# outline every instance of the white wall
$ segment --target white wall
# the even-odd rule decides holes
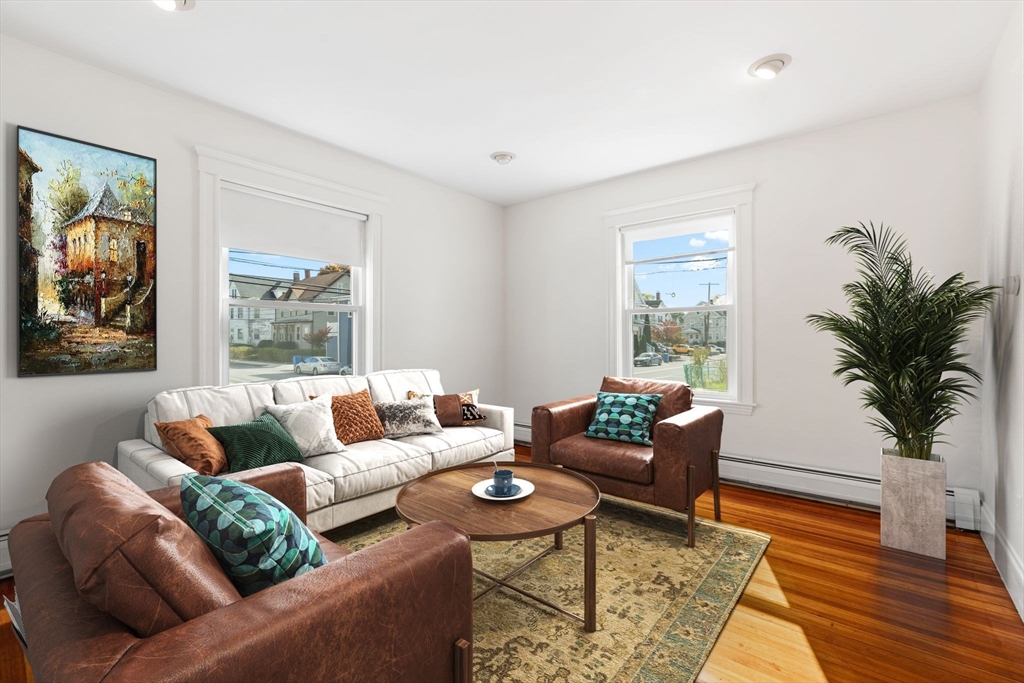
[[[499,403],[504,397],[504,275],[501,207],[427,182],[349,153],[227,111],[126,79],[4,36],[0,40],[0,196],[6,237],[0,241],[0,310],[0,530],[7,530],[22,518],[44,510],[43,496],[55,475],[72,464],[90,460],[114,460],[116,442],[141,435],[141,418],[146,402],[158,391],[197,383],[197,291],[197,163],[192,147],[199,144],[382,195],[388,199],[383,227],[384,327],[383,362],[386,367],[433,367],[440,370],[446,387],[458,391],[480,387],[482,400]],[[158,159],[158,371],[88,376],[17,378],[17,256],[13,234],[17,210],[15,187],[16,129],[19,124],[153,157]]]
[[[982,425],[982,485],[987,502],[982,535],[1019,610],[1024,617],[1024,527],[1021,498],[1024,493],[1024,319],[1024,294],[1004,295],[997,302],[985,328],[984,371],[990,381],[984,386]],[[982,149],[982,226],[984,238],[984,279],[989,284],[1005,284],[1007,277],[1024,275],[1022,252],[1024,248],[1024,36],[1022,4],[1018,3],[995,55],[981,93]]]
[[[753,201],[755,382],[756,410],[752,416],[726,415],[722,453],[878,476],[881,438],[865,422],[857,391],[832,378],[836,342],[828,335],[815,333],[804,321],[805,314],[846,307],[839,285],[855,278],[853,261],[841,248],[822,244],[837,227],[870,220],[894,225],[908,237],[917,264],[943,277],[963,270],[973,279],[982,277],[977,173],[979,169],[977,96],[969,96],[643,173],[506,209],[507,289],[507,393],[518,422],[528,424],[531,406],[596,391],[606,371],[610,338],[606,310],[608,268],[602,214],[609,210],[755,182]],[[949,485],[980,488],[980,409],[975,403],[948,428],[951,444],[939,450],[948,458]],[[980,349],[981,325],[972,348]]]

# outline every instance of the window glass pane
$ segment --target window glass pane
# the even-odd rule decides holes
[[[734,215],[731,211],[726,213],[720,213],[663,224],[626,233],[627,242],[631,250],[631,261],[663,257],[691,254],[719,249],[725,249],[732,246],[732,231],[734,223]]]
[[[725,311],[697,311],[684,313],[647,313],[632,315],[632,376],[653,379],[664,379],[686,382],[696,392],[729,393],[727,334],[729,313]]]
[[[232,298],[272,301],[297,301],[317,303],[351,304],[351,267],[344,265],[280,255],[274,255],[231,249],[229,253],[229,290]]]
[[[633,308],[651,307],[658,308],[688,307],[706,305],[710,299],[711,305],[726,305],[730,303],[728,287],[728,272],[732,257],[731,252],[721,252],[702,256],[675,258],[656,262],[633,265]]]
[[[254,316],[244,319],[240,316],[230,319],[229,380],[233,383],[275,380],[298,375],[352,374],[353,356],[353,314],[349,312],[338,312],[333,316],[328,316],[329,311],[294,311],[282,309],[262,308],[259,317]]]

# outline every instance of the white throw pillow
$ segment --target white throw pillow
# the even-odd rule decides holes
[[[267,406],[266,410],[274,417],[297,443],[303,456],[307,457],[346,450],[344,445],[337,438],[331,406],[332,398],[329,394],[306,402],[280,406]]]

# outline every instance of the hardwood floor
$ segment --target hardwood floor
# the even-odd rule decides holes
[[[978,534],[949,530],[947,537],[948,560],[942,562],[880,547],[878,542],[879,516],[875,513],[729,485],[722,485],[722,521],[772,534],[771,544],[699,676],[700,683],[731,681],[865,683],[872,681],[951,681],[992,682],[1024,680],[1024,627]],[[0,682],[9,683],[33,680],[4,613],[0,610]],[[698,517],[713,518],[711,493],[697,500]],[[529,448],[517,446],[517,460],[529,460]],[[0,581],[0,591],[10,596],[11,580]]]
[[[722,484],[722,522],[769,533],[773,540],[698,678],[701,683],[724,681],[790,682],[947,681],[996,682],[1024,680],[1024,626],[978,534],[949,530],[945,562],[880,547],[878,513]],[[713,504],[710,491],[697,501],[697,516],[713,519]],[[529,448],[517,446],[517,459],[529,460]]]

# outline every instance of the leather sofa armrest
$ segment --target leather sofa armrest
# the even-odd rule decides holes
[[[477,408],[480,410],[481,414],[487,418],[480,426],[502,431],[504,435],[504,450],[510,450],[514,448],[514,413],[513,408],[486,404],[477,404]]]
[[[687,510],[687,470],[689,465],[695,465],[696,496],[713,487],[713,470],[711,452],[720,448],[724,414],[718,407],[694,406],[688,410],[669,417],[655,425],[653,435],[653,464],[654,470],[655,504],[680,511]]]
[[[301,467],[294,463],[283,463],[234,473],[224,473],[218,476],[247,483],[266,492],[290,508],[305,525],[307,519],[305,475]],[[180,484],[148,492],[150,496],[177,516],[182,517],[182,508],[180,500]]]
[[[546,464],[550,463],[550,446],[560,440],[585,431],[593,419],[596,409],[597,395],[588,395],[540,406],[533,407],[531,430],[531,448],[532,462]]]
[[[328,680],[367,683],[378,681],[453,681],[454,669],[454,645],[460,638],[472,643],[472,558],[468,536],[442,522],[431,522],[396,536],[134,644],[109,671],[104,683],[147,681],[166,683],[202,680],[233,681],[305,681]]]

